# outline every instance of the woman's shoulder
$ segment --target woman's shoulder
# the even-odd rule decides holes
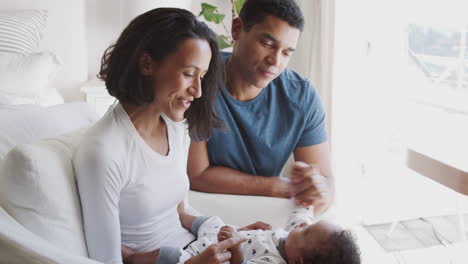
[[[105,115],[86,131],[77,149],[77,153],[81,153],[84,155],[92,156],[93,158],[112,157],[126,152],[122,150],[123,144],[127,141],[125,138],[125,133],[122,132],[123,128],[117,124],[111,115]]]

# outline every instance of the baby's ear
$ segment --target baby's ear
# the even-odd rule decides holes
[[[308,226],[308,224],[304,222],[300,224],[299,227],[303,227]]]

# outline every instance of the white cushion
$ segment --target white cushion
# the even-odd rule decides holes
[[[87,252],[84,237],[80,204],[72,164],[72,155],[77,146],[84,131],[82,128],[81,130],[55,138],[43,140],[32,144],[19,145],[10,151],[0,163],[0,205],[15,219],[30,231],[54,245],[70,253],[81,256],[87,256]]]
[[[26,54],[30,53],[37,48],[43,36],[47,21],[48,14],[46,10],[22,10],[8,9],[6,10],[0,10],[0,51],[4,51],[8,52]]]
[[[55,76],[60,67],[60,62],[57,56],[50,52],[33,53],[26,55],[2,52],[4,53],[0,53],[0,94],[4,94],[11,97],[36,98],[46,93],[50,82]]]
[[[0,106],[0,123],[2,128],[0,130],[0,160],[11,149],[18,144],[30,143],[43,138],[54,137],[75,130],[84,126],[88,126],[97,120],[98,116],[93,106],[86,103],[70,103],[47,107],[42,107],[35,105],[28,105]]]
[[[65,103],[63,98],[62,96],[55,87],[49,87],[44,94],[38,97],[37,98],[35,103],[40,105],[43,106],[50,106],[57,105]]]

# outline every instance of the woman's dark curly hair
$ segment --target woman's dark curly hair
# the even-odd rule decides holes
[[[190,134],[194,139],[205,140],[209,138],[212,127],[219,127],[221,123],[214,110],[214,101],[221,79],[222,68],[220,63],[219,50],[214,32],[204,23],[200,21],[189,11],[176,8],[158,8],[149,11],[135,18],[124,30],[115,44],[106,49],[102,58],[100,71],[97,77],[104,80],[108,93],[123,103],[138,105],[144,105],[150,103],[154,100],[154,91],[147,77],[141,74],[139,64],[140,57],[145,53],[149,54],[153,60],[160,61],[170,54],[174,52],[183,41],[189,39],[200,39],[205,40],[209,43],[211,50],[211,58],[208,71],[202,81],[202,97],[194,100],[191,106],[184,115],[187,120]]]

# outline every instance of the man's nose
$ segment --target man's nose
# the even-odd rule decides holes
[[[281,57],[280,51],[273,51],[268,55],[267,59],[267,63],[273,66],[279,66]]]

